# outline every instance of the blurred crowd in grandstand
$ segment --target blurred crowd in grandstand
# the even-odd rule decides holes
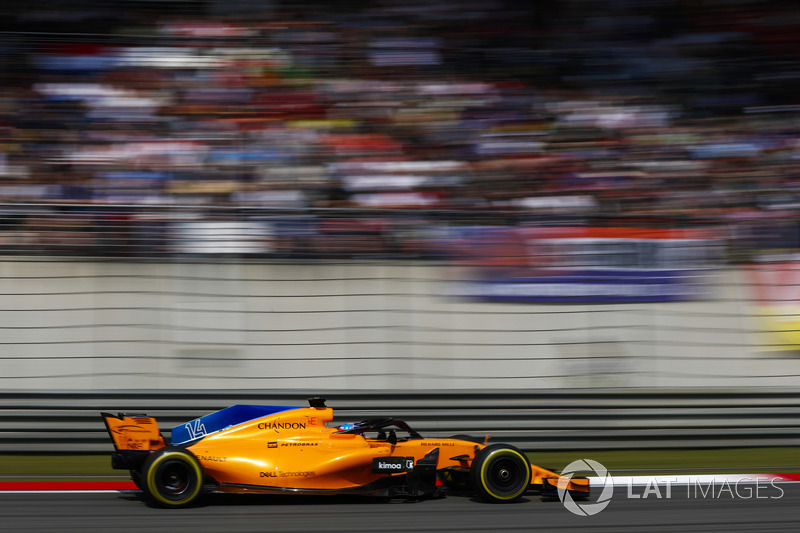
[[[307,214],[312,209],[435,210],[551,216],[627,217],[736,224],[793,226],[800,204],[800,15],[792,1],[720,0],[556,0],[526,3],[509,0],[397,1],[314,3],[270,1],[74,1],[4,5],[0,44],[0,203],[6,204],[266,207]],[[19,211],[6,211],[5,229],[22,219]]]

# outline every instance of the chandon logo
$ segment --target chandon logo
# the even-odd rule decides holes
[[[290,429],[306,429],[306,423],[290,422],[263,422],[258,424],[258,429],[267,430]]]

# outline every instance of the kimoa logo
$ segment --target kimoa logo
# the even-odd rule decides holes
[[[614,487],[613,478],[605,467],[599,462],[589,459],[579,459],[566,466],[561,473],[566,482],[559,482],[557,488],[559,499],[563,504],[565,508],[574,514],[581,516],[591,516],[597,514],[607,507],[613,495]],[[603,488],[596,502],[576,502],[567,488],[567,482],[572,479],[573,475],[580,472],[582,473],[589,472],[594,472],[600,480],[602,480]]]
[[[378,465],[379,468],[384,468],[400,470],[403,469],[403,465],[402,465],[398,463],[393,463],[379,462]]]

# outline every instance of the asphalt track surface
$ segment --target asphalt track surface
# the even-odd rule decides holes
[[[774,490],[764,492],[761,499],[732,497],[727,493],[714,497],[696,497],[685,487],[674,487],[670,497],[627,498],[628,488],[616,488],[609,506],[594,516],[576,516],[565,509],[560,502],[544,502],[536,495],[526,496],[523,501],[512,504],[486,504],[465,496],[449,496],[445,499],[408,503],[357,498],[248,495],[209,495],[196,507],[184,509],[161,509],[148,506],[137,493],[0,493],[0,531],[126,532],[131,531],[164,532],[324,532],[328,533],[393,532],[532,532],[555,531],[626,532],[769,532],[798,531],[798,510],[800,503],[800,484],[781,484],[783,495]],[[641,497],[642,488],[636,490]]]

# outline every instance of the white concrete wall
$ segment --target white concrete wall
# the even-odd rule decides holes
[[[426,389],[608,387],[787,387],[800,385],[800,359],[792,353],[763,351],[756,345],[755,324],[740,272],[731,270],[716,275],[712,301],[660,304],[564,305],[481,303],[444,297],[442,281],[452,274],[446,268],[426,263],[193,263],[189,262],[137,263],[73,261],[28,261],[7,259],[0,263],[0,389],[298,389],[302,390],[387,388]]]

